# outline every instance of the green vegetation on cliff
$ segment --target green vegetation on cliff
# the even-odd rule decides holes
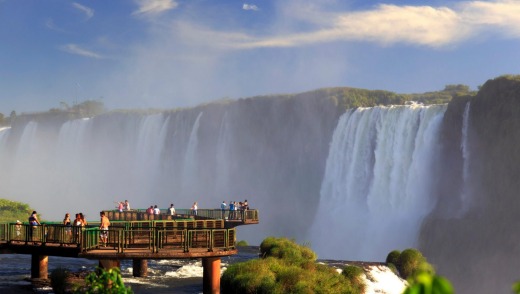
[[[12,201],[4,199],[0,199],[0,222],[15,222],[17,219],[23,222],[27,220],[32,210],[28,204]]]
[[[365,287],[360,276],[364,271],[350,268],[341,275],[333,268],[323,264],[316,263],[316,254],[308,247],[299,245],[285,238],[267,237],[260,246],[261,258],[231,265],[222,275],[221,284],[222,293],[353,293],[362,293]]]

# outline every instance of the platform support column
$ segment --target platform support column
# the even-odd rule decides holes
[[[45,255],[33,254],[31,256],[31,278],[34,279],[47,279],[48,277],[48,256]]]
[[[104,269],[107,270],[111,269],[112,268],[116,268],[120,269],[120,260],[112,259],[100,259],[99,262],[99,267]]]
[[[220,257],[208,257],[206,258],[202,258],[203,272],[203,293],[206,294],[220,294],[220,267],[221,261]]]
[[[136,277],[146,277],[147,275],[147,270],[148,268],[146,259],[133,259],[133,276]]]

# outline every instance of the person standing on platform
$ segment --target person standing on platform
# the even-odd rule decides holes
[[[192,212],[193,215],[196,216],[197,216],[198,206],[197,202],[194,202],[194,203],[191,208]]]
[[[228,219],[234,219],[234,201],[230,201],[229,208],[229,214]]]
[[[175,215],[175,210],[173,202],[168,209],[168,213],[172,216]]]
[[[154,207],[153,214],[155,215],[159,215],[160,214],[160,210],[156,204]]]
[[[28,219],[30,225],[31,231],[31,240],[34,241],[34,235],[39,225],[41,225],[37,217],[37,212],[35,211],[34,210]]]
[[[104,247],[106,247],[108,240],[108,227],[110,226],[110,222],[108,218],[105,214],[105,212],[101,211],[100,214],[101,219],[100,222],[100,239],[103,244]]]
[[[226,202],[224,200],[221,204],[222,219],[225,219],[225,213],[227,206]]]

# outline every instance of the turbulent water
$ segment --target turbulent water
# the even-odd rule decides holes
[[[435,178],[435,163],[439,150],[438,133],[446,106],[431,106],[411,105],[386,107],[360,108],[349,111],[342,116],[334,132],[321,191],[320,203],[311,232],[312,245],[322,256],[348,259],[382,261],[391,250],[418,246],[418,234],[422,221],[434,207],[435,199],[431,194]]]

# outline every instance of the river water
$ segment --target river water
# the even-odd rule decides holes
[[[185,294],[203,293],[202,280],[203,272],[201,259],[186,259],[182,260],[148,260],[148,277],[134,278],[132,274],[132,260],[125,260],[121,262],[121,271],[125,285],[131,287],[134,293],[138,294],[143,293],[164,294],[168,293]],[[0,294],[23,294],[36,293],[47,294],[52,293],[51,287],[31,287],[30,278],[31,255],[0,254]],[[336,260],[318,260],[318,262],[324,263],[339,270],[349,264],[361,265],[365,270],[366,294],[386,293],[391,294],[399,294],[403,292],[405,286],[405,282],[384,265],[380,263],[367,264],[362,262],[355,262]],[[93,271],[98,264],[97,260],[90,260],[78,258],[66,258],[49,256],[49,274],[55,269],[61,267],[73,272]],[[221,273],[231,264],[258,258],[259,246],[248,246],[246,247],[239,247],[238,254],[221,258]]]
[[[148,276],[143,278],[134,278],[132,274],[132,260],[125,260],[121,262],[121,270],[124,282],[126,286],[130,286],[135,294],[144,293],[152,293],[156,294],[165,293],[178,293],[183,294],[202,293],[202,279],[203,273],[202,264],[200,259],[185,259],[181,260],[148,260]],[[18,294],[35,292],[38,293],[52,293],[51,287],[36,287],[31,291],[30,273],[31,267],[31,256],[19,254],[4,254],[0,256],[0,293],[18,293]],[[97,260],[91,260],[79,258],[68,258],[49,256],[49,265],[48,263],[49,275],[55,269],[60,267],[65,268],[72,272],[91,271],[95,269],[98,264]],[[241,247],[237,255],[221,258],[221,273],[230,264],[249,260],[258,257],[258,247],[251,246],[249,247]]]

